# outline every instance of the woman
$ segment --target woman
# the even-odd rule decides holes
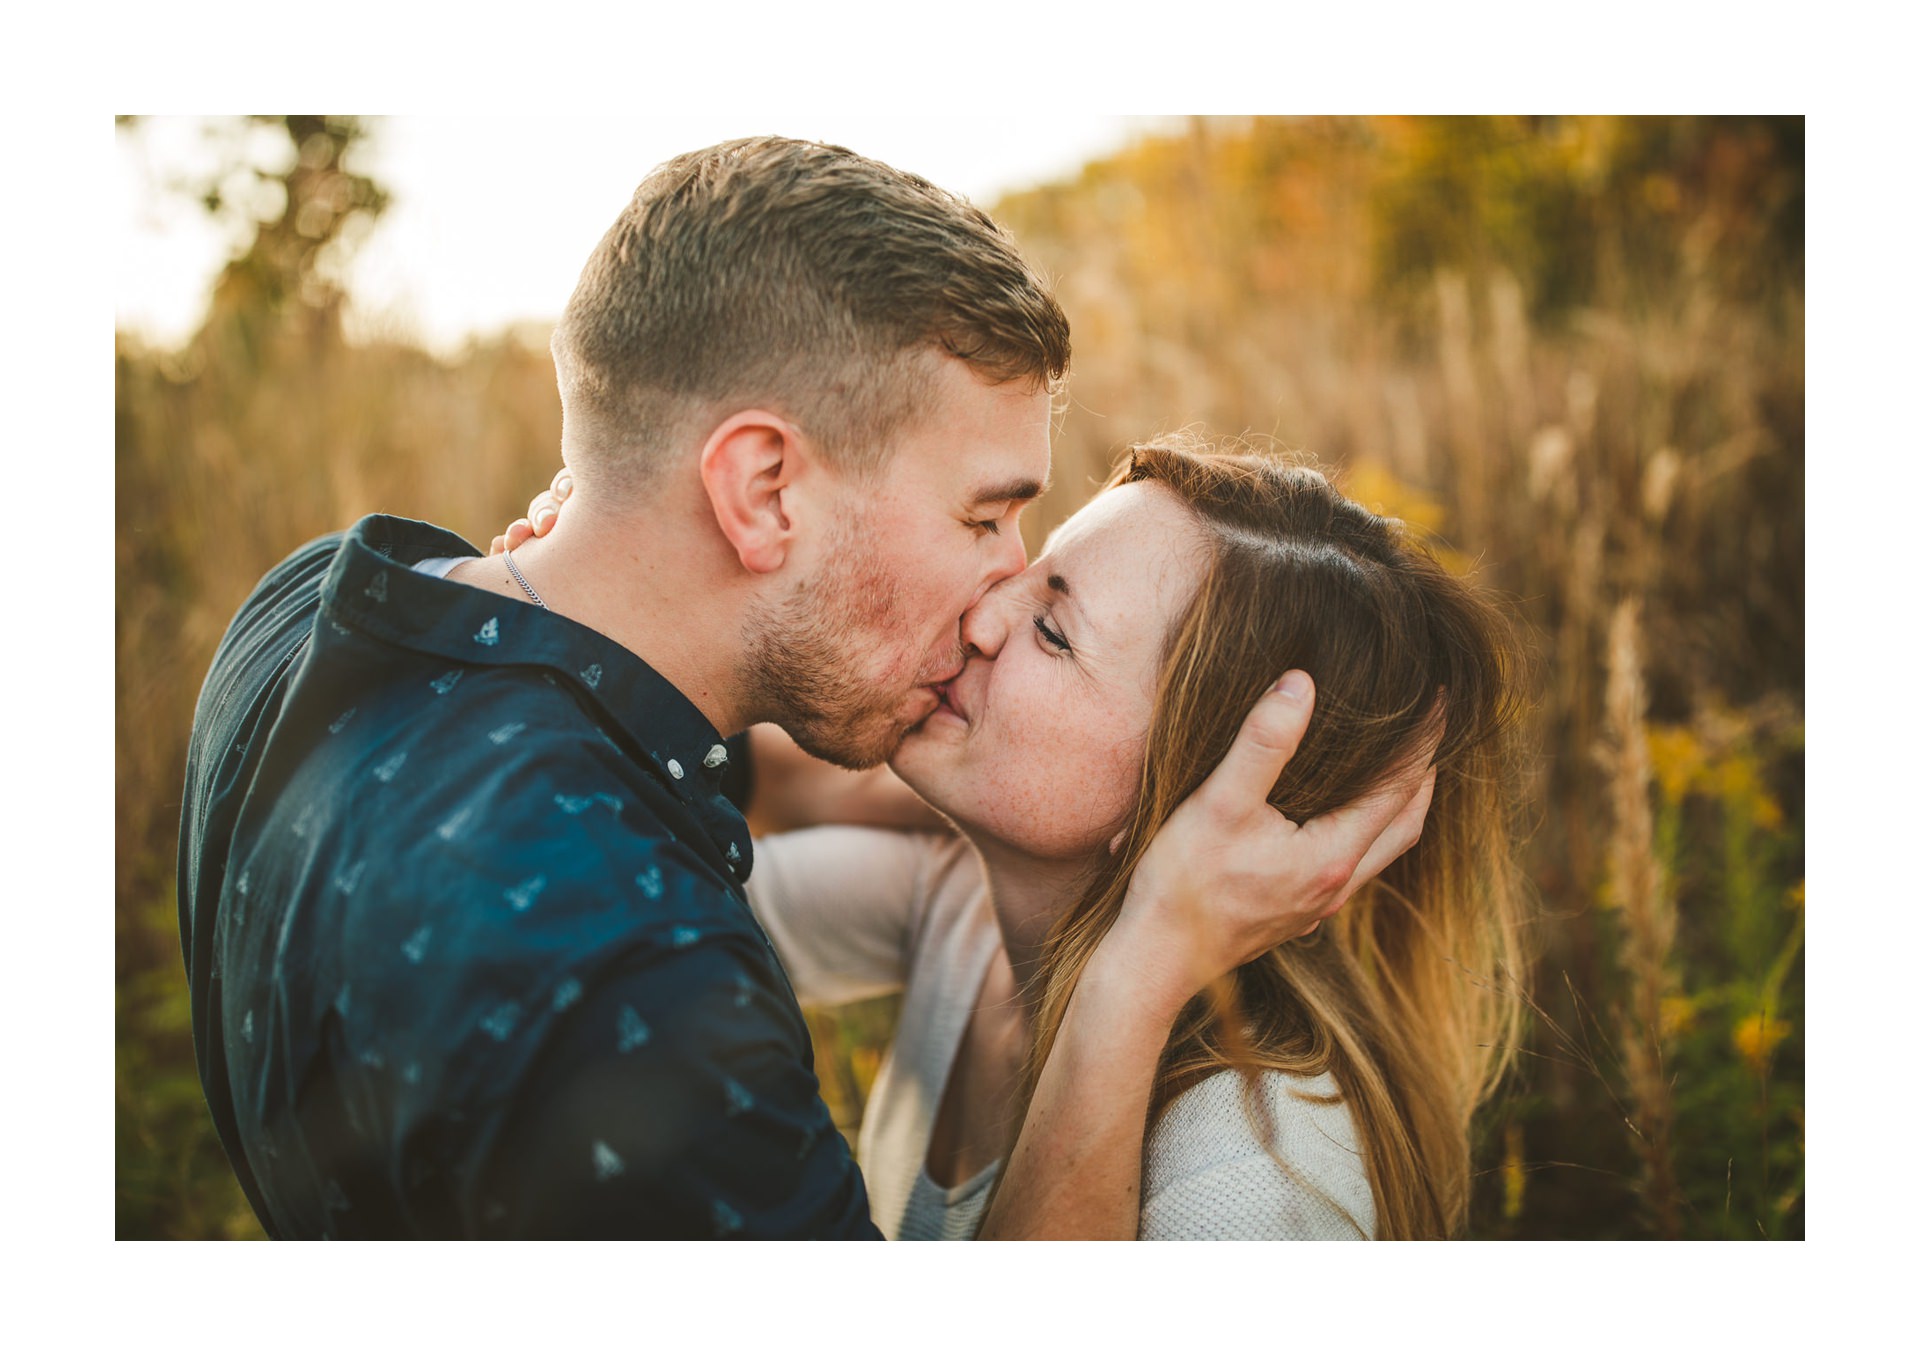
[[[1490,979],[1513,968],[1520,892],[1508,839],[1506,782],[1515,712],[1511,648],[1501,618],[1403,531],[1338,495],[1318,473],[1258,458],[1161,445],[1136,446],[1099,496],[1058,530],[1039,560],[992,591],[962,623],[970,661],[892,758],[892,769],[965,837],[831,826],[762,841],[748,892],[805,1002],[832,1003],[905,987],[899,1031],[870,1099],[859,1147],[876,1222],[889,1237],[971,1237],[1086,961],[1112,924],[1152,836],[1217,763],[1274,672],[1297,667],[1315,676],[1315,718],[1269,800],[1296,823],[1366,794],[1428,745],[1436,709],[1445,709],[1424,836],[1320,932],[1269,952],[1191,1002],[1175,1026],[1156,1075],[1141,1188],[1140,1237],[1439,1237],[1459,1230],[1469,1201],[1469,1120],[1505,1066],[1518,1019],[1517,1000]]]

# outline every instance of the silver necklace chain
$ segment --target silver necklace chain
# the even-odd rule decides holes
[[[507,567],[509,571],[534,603],[543,609],[550,610],[521,572],[514,560],[510,550],[503,550],[503,556]]]

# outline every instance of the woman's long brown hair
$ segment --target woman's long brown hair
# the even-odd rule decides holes
[[[1172,630],[1147,742],[1139,801],[1121,851],[1102,863],[1051,931],[1035,981],[1038,1000],[1024,1087],[1029,1099],[1085,965],[1119,913],[1136,865],[1162,823],[1222,759],[1253,704],[1284,669],[1302,668],[1315,678],[1316,703],[1309,729],[1268,800],[1297,823],[1355,800],[1405,764],[1440,702],[1445,712],[1434,795],[1420,840],[1313,935],[1276,948],[1194,999],[1178,1018],[1156,1074],[1150,1125],[1180,1092],[1223,1068],[1247,1075],[1247,1107],[1261,1124],[1252,1081],[1259,1070],[1333,1076],[1358,1128],[1381,1238],[1443,1237],[1461,1229],[1470,1197],[1470,1119],[1504,1070],[1519,1030],[1519,998],[1502,978],[1516,973],[1522,890],[1509,821],[1517,708],[1516,650],[1502,613],[1442,567],[1402,526],[1344,499],[1319,473],[1268,458],[1162,443],[1134,447],[1108,485],[1152,480],[1174,492],[1197,516],[1212,544],[1212,563],[1188,612]]]

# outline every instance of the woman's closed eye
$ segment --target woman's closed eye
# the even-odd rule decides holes
[[[1070,654],[1073,649],[1064,636],[1048,625],[1046,618],[1042,614],[1034,617],[1034,624],[1041,637],[1043,643],[1059,653]]]

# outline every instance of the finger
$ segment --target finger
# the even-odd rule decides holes
[[[488,552],[489,556],[501,554],[507,547],[505,536],[495,536],[492,540]]]
[[[570,470],[564,467],[555,476],[551,484],[550,492],[556,504],[564,503],[571,493],[573,488],[573,482]]]
[[[1399,757],[1371,791],[1348,803],[1307,822],[1301,827],[1329,863],[1352,863],[1354,876],[1358,878],[1361,864],[1369,860],[1376,842],[1392,832],[1397,842],[1410,823],[1412,831],[1389,856],[1371,861],[1375,873],[1416,840],[1432,790],[1433,776],[1432,760],[1444,721],[1432,712],[1410,748]],[[1403,824],[1398,820],[1416,798],[1421,798],[1421,809]]]
[[[543,491],[530,502],[526,518],[530,522],[533,535],[544,536],[551,527],[558,514],[558,506],[551,491]]]
[[[1315,703],[1312,679],[1303,671],[1291,670],[1254,704],[1228,752],[1195,795],[1219,798],[1230,809],[1252,810],[1264,806],[1275,784],[1304,735]]]
[[[1444,737],[1446,725],[1446,690],[1441,688],[1413,733],[1407,746],[1389,766],[1389,771],[1382,776],[1380,786],[1384,790],[1397,788],[1401,800],[1406,800],[1418,792],[1420,782],[1430,774]]]
[[[506,549],[518,549],[535,535],[533,527],[525,518],[513,521],[504,531],[503,536]]]
[[[1437,777],[1436,770],[1429,769],[1403,807],[1374,840],[1362,857],[1342,895],[1343,900],[1371,880],[1418,841],[1424,826],[1424,821],[1431,804]]]

